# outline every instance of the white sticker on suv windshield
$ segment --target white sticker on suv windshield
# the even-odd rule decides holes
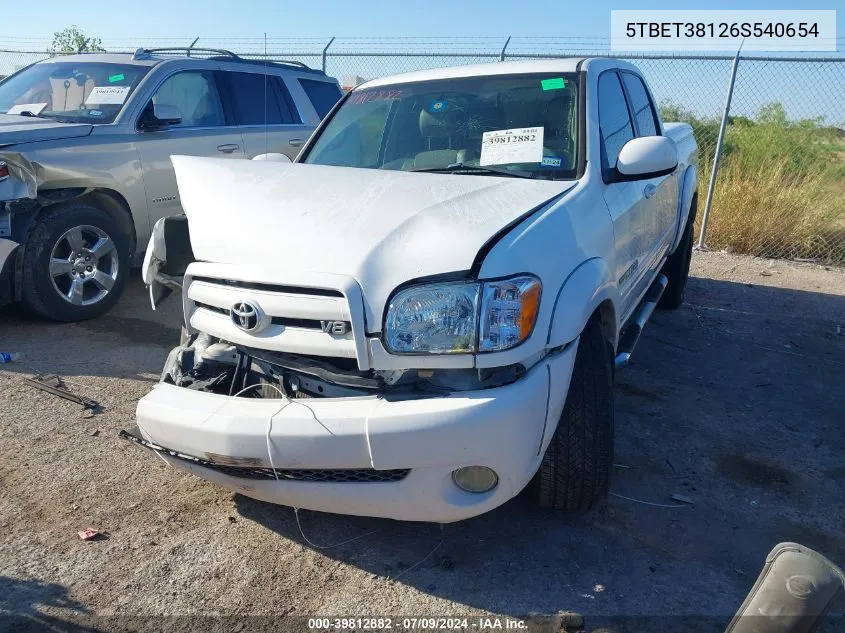
[[[116,105],[123,104],[127,97],[130,87],[128,86],[102,86],[93,88],[84,102],[89,105]]]
[[[540,163],[543,156],[543,145],[544,127],[534,127],[530,128],[518,128],[483,132],[479,165],[497,165],[513,163]]]
[[[23,112],[30,112],[35,115],[38,115],[47,105],[47,103],[31,103],[27,104],[18,104],[11,107],[7,112],[7,114],[20,114]]]

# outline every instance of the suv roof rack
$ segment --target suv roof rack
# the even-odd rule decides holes
[[[192,52],[213,53],[206,60],[257,65],[263,65],[279,67],[292,67],[307,72],[322,75],[326,75],[322,70],[312,68],[302,62],[296,60],[280,59],[271,60],[258,57],[246,58],[226,49],[206,48],[189,46],[185,47],[138,48],[133,55],[134,60],[149,58],[155,53],[166,52],[184,52],[189,58]]]
[[[262,57],[254,57],[248,58],[237,56],[233,59],[226,56],[212,56],[206,59],[214,61],[223,61],[233,63],[238,63],[256,65],[266,65],[272,67],[293,67],[299,70],[324,75],[322,70],[312,68],[302,62],[296,60],[276,59],[265,59]]]
[[[188,46],[190,47],[171,47],[149,48],[140,48],[136,49],[133,58],[138,59],[157,53],[166,52],[185,52],[189,58],[192,52],[213,53],[217,56],[233,60],[242,60],[238,55],[226,49],[207,48]]]

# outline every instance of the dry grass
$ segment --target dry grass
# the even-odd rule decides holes
[[[826,165],[797,175],[785,157],[764,163],[750,164],[739,156],[729,156],[720,164],[706,241],[712,249],[729,248],[735,252],[778,258],[812,258],[836,264],[845,264],[845,198],[842,194],[840,180]],[[702,208],[710,175],[710,164],[705,164],[702,170],[700,197]]]

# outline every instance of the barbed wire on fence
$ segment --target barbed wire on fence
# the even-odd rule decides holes
[[[723,145],[724,150],[715,186],[706,240],[709,247],[773,258],[798,258],[845,264],[845,54],[788,53],[767,55],[753,54],[740,57]],[[699,210],[703,207],[724,109],[733,54],[610,53],[610,39],[594,37],[532,38],[504,37],[448,38],[266,38],[266,57],[270,60],[290,59],[324,70],[349,88],[376,77],[429,68],[512,60],[597,55],[618,57],[636,63],[647,79],[666,119],[691,123],[701,150]],[[0,41],[0,77],[49,56],[47,39],[2,37]],[[265,38],[201,38],[203,47],[231,49],[246,58],[265,58]],[[140,47],[188,46],[194,38],[143,38],[132,42],[104,39],[103,46],[110,52],[131,52]]]

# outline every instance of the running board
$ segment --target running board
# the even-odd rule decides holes
[[[624,328],[618,344],[618,351],[614,361],[617,369],[626,365],[629,361],[646,323],[650,318],[666,288],[668,281],[666,275],[660,274],[651,285],[628,324]]]

